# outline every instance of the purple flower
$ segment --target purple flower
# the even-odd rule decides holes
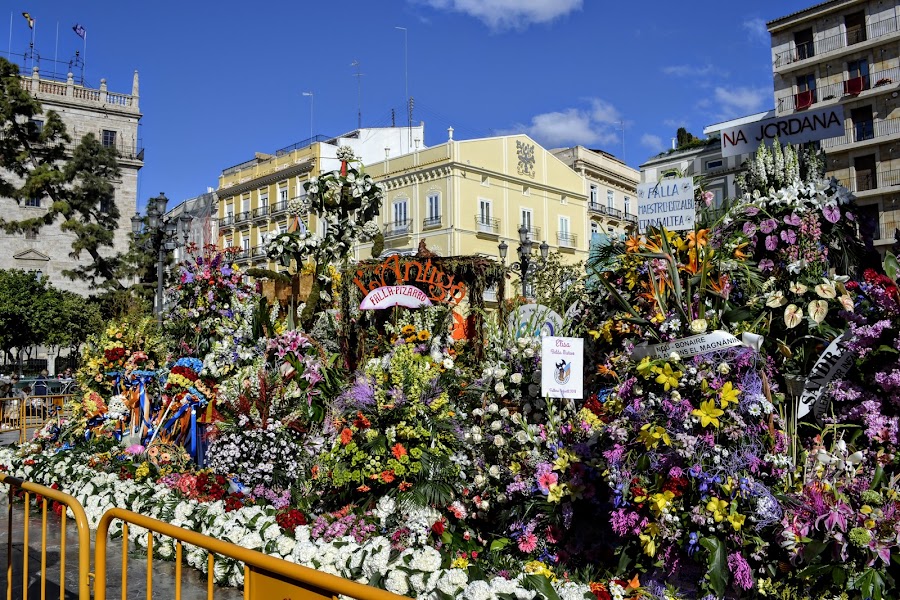
[[[826,204],[823,208],[823,214],[826,220],[831,223],[837,223],[840,218],[840,210],[836,205],[832,204]]]
[[[764,259],[759,262],[759,269],[763,271],[771,271],[774,267],[774,262],[769,259]]]
[[[774,251],[778,246],[778,239],[775,235],[770,235],[766,237],[765,244],[766,249],[770,251]]]
[[[756,226],[751,222],[745,222],[742,229],[746,236],[751,237],[756,233]]]
[[[794,245],[796,242],[796,234],[794,230],[788,229],[786,230],[782,230],[780,234],[781,239],[790,245]]]
[[[744,211],[746,215],[751,217],[756,216],[759,212],[759,208],[755,206],[749,206],[744,209]]]
[[[792,214],[783,218],[784,223],[788,225],[795,226],[799,226],[801,223],[801,219],[796,213],[792,213]]]
[[[734,577],[734,583],[739,587],[745,590],[751,589],[754,584],[751,567],[740,553],[734,552],[728,556],[727,560],[728,566]]]
[[[761,232],[768,234],[775,230],[777,226],[777,222],[773,219],[766,219],[760,223],[759,228]]]

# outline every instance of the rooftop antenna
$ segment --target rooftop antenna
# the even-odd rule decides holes
[[[395,29],[403,31],[404,35],[404,62],[405,84],[405,92],[404,96],[405,102],[410,103],[408,111],[409,115],[410,115],[408,125],[408,135],[409,139],[407,144],[411,145],[412,141],[411,124],[411,107],[408,84],[408,31],[406,27],[395,26]]]
[[[352,75],[357,78],[358,82],[358,129],[362,129],[361,112],[361,78],[364,74],[360,73],[360,63],[358,60],[354,60],[351,64],[351,66],[356,68],[356,72]]]
[[[626,161],[625,156],[625,124],[624,120],[621,120],[620,123],[622,134],[622,160],[623,164]]]

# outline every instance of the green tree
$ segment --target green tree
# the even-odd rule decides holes
[[[120,214],[114,199],[114,188],[111,181],[120,175],[115,148],[106,148],[91,134],[86,135],[69,157],[66,149],[71,140],[59,115],[52,110],[42,115],[41,104],[22,87],[17,66],[0,57],[0,196],[14,199],[18,204],[29,199],[50,198],[49,210],[39,216],[18,220],[7,220],[0,216],[0,226],[7,234],[38,230],[59,220],[61,229],[73,233],[72,255],[76,258],[87,252],[93,262],[65,273],[72,278],[86,279],[93,287],[123,288],[118,278],[122,276],[120,257],[102,250],[111,247]],[[35,120],[39,116],[44,121],[40,128]]]
[[[545,268],[533,275],[531,279],[535,295],[535,301],[554,310],[560,315],[564,315],[567,309],[584,294],[585,269],[583,261],[572,263],[566,263],[559,252],[549,253]]]
[[[6,362],[18,361],[24,349],[42,342],[43,333],[42,314],[48,308],[44,305],[44,297],[47,292],[47,277],[39,278],[33,274],[22,270],[0,270],[0,346]],[[18,351],[14,356],[13,349]]]
[[[677,145],[678,148],[682,148],[686,146],[697,139],[683,127],[679,127],[676,133]]]
[[[55,347],[77,349],[90,335],[99,331],[104,326],[97,303],[72,292],[49,287],[43,297],[38,310],[42,316],[40,333],[42,338],[42,344]]]

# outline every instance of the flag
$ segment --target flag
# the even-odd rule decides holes
[[[22,15],[28,22],[29,27],[34,30],[34,25],[35,21],[28,12],[23,12]]]
[[[84,27],[79,24],[75,24],[77,25],[73,26],[73,30],[80,38],[85,39],[86,35],[86,31]]]

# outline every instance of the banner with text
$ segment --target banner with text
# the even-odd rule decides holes
[[[802,418],[812,410],[816,420],[821,422],[826,415],[830,399],[823,392],[830,382],[836,379],[844,377],[853,365],[854,354],[847,349],[846,345],[852,334],[849,329],[840,336],[831,342],[814,365],[807,379],[801,396],[797,414],[798,418]]]
[[[362,301],[360,305],[360,310],[376,310],[385,309],[394,306],[400,306],[410,308],[418,308],[422,306],[431,306],[432,302],[424,292],[411,285],[402,285],[398,286],[387,286],[379,287],[369,292]]]
[[[734,346],[743,345],[759,350],[762,342],[762,336],[745,332],[740,339],[729,333],[721,330],[717,330],[710,333],[686,337],[661,344],[642,346],[636,346],[632,353],[632,358],[637,361],[649,356],[652,359],[664,359],[669,357],[675,351],[682,359]]]
[[[722,130],[721,135],[721,148],[723,157],[727,157],[754,152],[762,143],[771,144],[776,136],[782,144],[797,144],[841,136],[845,134],[844,118],[842,106],[838,105],[830,108],[794,114],[757,121]]]
[[[542,338],[541,370],[542,374],[542,396],[552,398],[583,399],[584,354],[582,338],[558,337],[547,336]]]
[[[694,228],[695,213],[694,188],[693,179],[689,177],[674,179],[665,179],[655,183],[647,183],[639,184],[637,188],[638,203],[637,214],[639,229],[639,233],[645,233],[649,227],[659,228],[663,227],[672,231],[690,230]]]

